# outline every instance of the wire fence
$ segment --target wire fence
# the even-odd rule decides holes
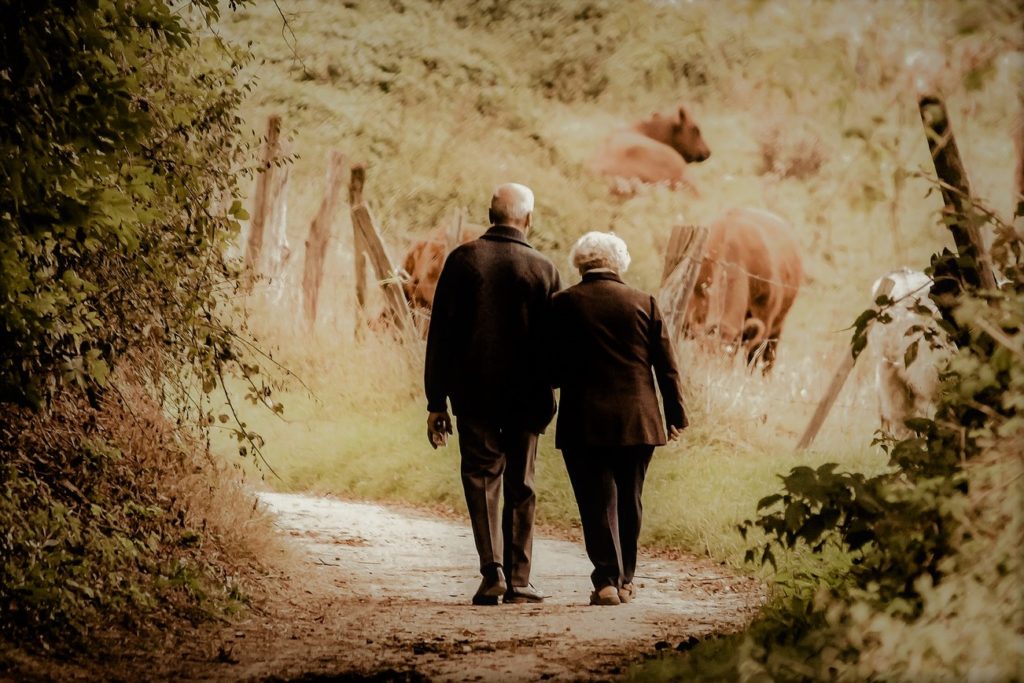
[[[750,278],[784,288],[796,291],[800,290],[800,285],[783,282],[752,273],[739,263],[712,258],[705,255],[699,259],[700,262],[705,261],[737,270]],[[684,255],[680,257],[680,265],[683,261],[687,261],[691,263],[698,262],[698,258],[688,255]]]

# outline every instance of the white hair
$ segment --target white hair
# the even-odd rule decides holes
[[[580,273],[599,268],[607,268],[619,273],[623,273],[627,270],[631,260],[626,243],[619,237],[613,233],[592,231],[585,234],[577,241],[570,251],[569,260],[572,266],[579,269]]]
[[[533,212],[535,200],[532,190],[527,186],[517,183],[505,183],[495,188],[491,202],[491,211],[494,215],[494,219],[499,221],[504,220],[512,222],[522,222]]]

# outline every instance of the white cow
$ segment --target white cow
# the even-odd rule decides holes
[[[886,324],[874,322],[869,332],[868,347],[873,358],[882,430],[898,438],[904,438],[912,435],[903,422],[910,417],[934,418],[939,384],[939,371],[952,355],[953,349],[937,326],[938,310],[928,295],[932,280],[922,272],[903,268],[891,272],[875,281],[872,289],[873,297],[877,297],[884,281],[888,279],[894,283],[889,298],[896,303],[887,311],[893,320]],[[906,361],[907,349],[917,341],[917,358],[907,366]],[[915,326],[936,331],[937,335],[930,341],[925,339],[922,331],[911,331]],[[923,305],[931,314],[915,311],[913,307]]]

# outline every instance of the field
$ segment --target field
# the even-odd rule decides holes
[[[245,74],[255,85],[244,116],[258,136],[271,112],[281,114],[296,153],[287,197],[291,254],[280,301],[260,292],[246,302],[252,331],[266,348],[306,384],[272,371],[284,417],[250,406],[241,407],[245,421],[265,438],[264,456],[281,478],[266,473],[268,486],[463,509],[455,448],[434,452],[426,445],[420,347],[369,334],[356,340],[350,226],[344,209],[338,217],[326,269],[322,319],[311,333],[297,316],[303,241],[320,201],[327,156],[334,148],[368,167],[367,198],[393,256],[401,255],[412,240],[466,206],[470,219],[483,223],[492,186],[510,180],[529,184],[538,196],[533,242],[556,261],[566,282],[576,281],[564,258],[575,237],[590,229],[614,229],[629,243],[634,261],[626,280],[652,292],[658,287],[665,244],[673,223],[705,223],[731,206],[757,206],[785,216],[801,243],[807,279],[790,316],[775,373],[768,379],[684,345],[679,352],[693,425],[680,443],[659,451],[648,479],[644,542],[693,551],[739,565],[744,546],[734,528],[792,465],[837,462],[844,468],[869,472],[885,467],[885,456],[871,444],[877,420],[870,374],[858,367],[811,452],[794,453],[794,446],[849,339],[848,325],[868,303],[871,281],[895,266],[927,266],[927,256],[948,242],[928,177],[932,172],[914,95],[915,82],[927,79],[945,98],[976,195],[1008,217],[1015,160],[1010,134],[1023,68],[1011,2],[699,2],[677,3],[338,2],[280,0],[231,13],[223,32],[233,38],[252,41],[257,60]],[[682,102],[696,115],[713,156],[688,170],[699,195],[654,188],[628,200],[614,199],[585,166],[591,152],[612,127]],[[548,433],[539,455],[540,518],[553,526],[572,526],[577,518],[561,462]],[[217,448],[235,460],[233,442],[223,439]]]

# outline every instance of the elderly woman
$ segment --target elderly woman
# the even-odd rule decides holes
[[[551,306],[553,339],[552,370],[554,384],[562,389],[556,429],[556,447],[562,451],[581,516],[587,554],[593,563],[591,605],[613,605],[631,601],[636,594],[634,579],[642,511],[641,496],[645,475],[655,447],[666,443],[666,432],[659,409],[655,378],[661,391],[669,438],[676,439],[687,424],[676,363],[664,323],[654,297],[624,283],[620,277],[631,261],[624,241],[612,233],[590,232],[580,238],[571,251],[570,261],[583,277],[580,283],[554,295]]]

